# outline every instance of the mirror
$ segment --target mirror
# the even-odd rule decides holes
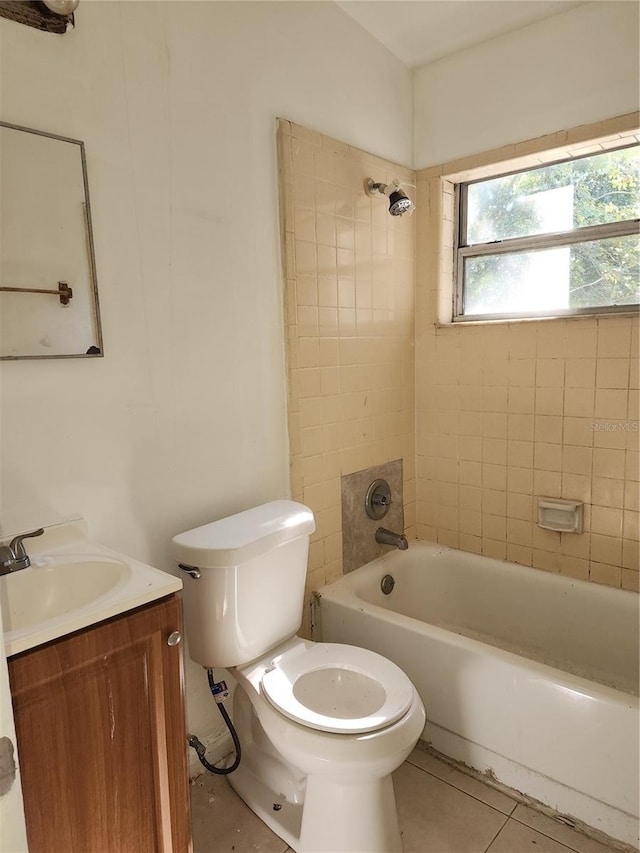
[[[0,122],[0,359],[95,357],[103,354],[85,154],[83,142]]]

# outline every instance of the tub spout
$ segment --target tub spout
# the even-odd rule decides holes
[[[405,550],[408,549],[408,542],[404,534],[398,534],[381,527],[376,530],[375,539],[377,543],[387,545],[393,546],[401,550]]]

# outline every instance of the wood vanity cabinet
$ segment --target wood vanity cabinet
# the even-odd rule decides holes
[[[192,849],[191,840],[181,646],[166,643],[173,631],[181,631],[181,602],[174,595],[9,659],[9,671],[13,701],[30,853],[186,853]]]

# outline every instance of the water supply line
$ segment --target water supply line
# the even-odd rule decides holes
[[[227,711],[218,697],[219,691],[219,686],[215,681],[213,669],[207,669],[207,675],[210,689],[216,701],[217,706],[231,735],[234,744],[235,754],[234,762],[228,767],[224,768],[217,768],[207,760],[205,756],[206,748],[196,736],[191,734],[188,735],[188,745],[195,749],[201,763],[209,772],[219,775],[227,775],[236,770],[240,763],[241,759],[241,748],[239,738]]]

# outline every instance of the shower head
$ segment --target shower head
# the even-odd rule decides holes
[[[414,204],[402,190],[396,190],[389,195],[389,210],[390,214],[395,216],[404,214],[405,212],[410,213],[414,211]]]
[[[415,210],[415,205],[400,187],[400,183],[396,178],[391,185],[372,181],[374,180],[370,178],[365,181],[365,190],[369,196],[379,193],[386,196],[389,200],[389,213],[394,216],[398,216],[407,213],[411,214]]]

